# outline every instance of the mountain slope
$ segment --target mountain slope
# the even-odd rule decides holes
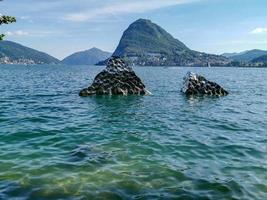
[[[104,60],[111,56],[111,53],[107,52],[101,50],[96,48],[93,48],[88,50],[75,53],[69,56],[62,60],[63,65],[64,64],[71,65],[93,65],[99,62],[100,61]]]
[[[0,63],[3,64],[52,64],[59,63],[59,60],[43,52],[38,51],[34,49],[26,47],[17,43],[9,41],[0,41]]]
[[[123,35],[118,46],[113,54],[115,56],[127,57],[134,63],[138,65],[171,65],[176,66],[180,65],[193,66],[205,66],[209,63],[212,65],[224,65],[230,62],[228,59],[222,56],[213,55],[199,52],[191,50],[184,44],[180,41],[176,39],[171,35],[163,29],[149,20],[143,19],[139,19],[130,25]]]
[[[113,54],[117,56],[121,56],[126,54],[135,56],[136,55],[144,54],[148,52],[155,53],[159,53],[172,54],[176,51],[188,51],[189,49],[180,41],[175,39],[168,33],[163,29],[150,21],[148,20],[140,19],[135,22],[131,24],[127,30],[124,33],[117,48]]]
[[[256,63],[262,63],[267,64],[267,55],[262,55],[264,56],[261,56],[252,60],[251,62]]]
[[[264,55],[267,55],[267,51],[263,50],[253,49],[255,50],[243,51],[245,52],[236,53],[232,55],[228,56],[229,58],[233,60],[238,61],[248,62],[253,60],[254,59]],[[225,55],[224,53],[223,55]]]
[[[239,54],[240,53],[223,53],[222,56],[229,58],[235,56]]]

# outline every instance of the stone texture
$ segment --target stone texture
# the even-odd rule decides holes
[[[131,94],[140,95],[147,95],[151,93],[145,89],[145,85],[143,84],[141,80],[135,73],[132,68],[128,65],[126,63],[122,58],[116,57],[112,57],[108,62],[106,69],[105,69],[96,76],[91,86],[87,88],[80,91],[80,96],[103,95],[127,95]]]
[[[218,96],[223,96],[228,95],[228,92],[223,88],[221,86],[214,82],[208,81],[205,77],[195,74],[191,72],[188,72],[186,76],[184,78],[184,82],[182,90],[182,92],[186,94],[187,95],[199,95]]]

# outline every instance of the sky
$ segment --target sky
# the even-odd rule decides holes
[[[267,0],[100,0],[5,0],[0,2],[0,15],[11,15],[17,17],[17,23],[1,26],[0,32],[6,34],[6,40],[17,42],[24,45],[47,53],[61,59],[77,51],[89,49],[95,47],[108,51],[113,52],[117,46],[124,30],[133,22],[140,18],[149,19],[163,28],[190,48],[198,51],[217,54],[221,54],[227,52],[238,52],[251,49],[262,49],[267,50]]]

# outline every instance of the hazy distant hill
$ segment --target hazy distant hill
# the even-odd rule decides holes
[[[252,60],[264,55],[267,55],[267,51],[263,50],[253,49],[255,50],[251,50],[238,53],[229,53],[231,54],[227,53],[223,54],[222,55],[227,57],[231,59],[236,61],[240,61],[247,62],[252,61]]]
[[[222,56],[229,58],[237,55],[241,53],[223,53]]]
[[[54,64],[59,63],[59,60],[43,52],[38,51],[31,48],[26,47],[17,43],[9,41],[0,41],[0,64]]]
[[[252,60],[251,62],[256,63],[262,63],[267,64],[267,55],[262,55],[264,56],[261,56]]]
[[[112,53],[106,52],[96,48],[93,48],[88,50],[75,53],[69,56],[62,60],[63,65],[64,64],[71,65],[93,65],[97,63],[110,57]]]
[[[230,62],[226,57],[198,52],[190,49],[184,44],[180,41],[176,39],[171,35],[163,29],[149,20],[143,19],[139,19],[130,25],[126,31],[124,32],[119,44],[115,51],[113,55],[116,56],[121,56],[129,58],[131,61],[137,65],[156,65],[189,66],[207,66],[208,64],[220,66],[221,65],[225,65]]]

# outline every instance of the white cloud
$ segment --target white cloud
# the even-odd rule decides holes
[[[260,27],[262,28],[257,28],[251,31],[252,34],[258,34],[267,33],[267,28],[266,28]]]
[[[12,31],[14,32],[9,31],[5,33],[6,35],[11,36],[24,36],[29,35],[29,33],[21,30],[17,30],[19,31]]]
[[[113,5],[108,5],[104,6],[101,8],[92,10],[88,10],[85,12],[73,13],[65,16],[64,19],[69,21],[78,22],[82,22],[92,20],[98,18],[108,17],[113,16],[128,14],[137,13],[144,13],[144,12],[158,9],[166,7],[171,6],[188,3],[191,2],[196,1],[198,0],[148,0],[144,1],[139,0],[137,1],[129,1],[117,3]]]

